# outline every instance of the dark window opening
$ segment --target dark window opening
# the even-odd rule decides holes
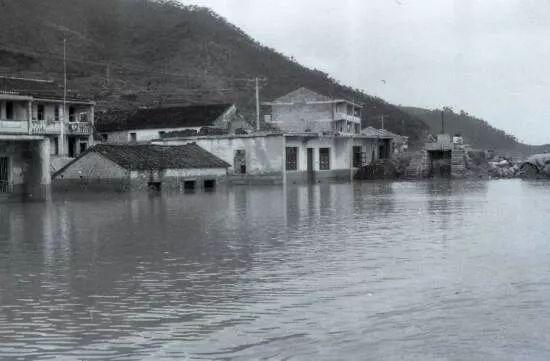
[[[51,147],[50,151],[51,155],[59,155],[59,138],[57,137],[52,137],[54,138],[50,138],[50,147]]]
[[[15,119],[14,118],[14,104],[12,101],[8,101],[7,103],[6,101],[6,119],[11,120]]]
[[[362,147],[360,146],[353,146],[353,167],[358,168],[363,166],[363,156]]]
[[[83,142],[82,141],[79,145],[79,152],[80,154],[84,153],[87,149],[87,143]]]
[[[136,142],[137,140],[137,134],[134,132],[133,132],[129,134],[130,136],[130,142]]]
[[[54,108],[54,119],[55,121],[59,121],[60,119],[60,108],[57,104]]]
[[[108,135],[107,133],[103,133],[102,135],[101,133],[101,138],[103,142],[107,142],[108,140]]]
[[[189,192],[191,192],[195,190],[196,186],[196,181],[192,180],[187,180],[189,181],[184,181],[184,191]]]
[[[237,174],[245,174],[247,173],[246,164],[246,151],[244,150],[236,150],[234,156],[234,172]]]
[[[5,157],[0,157],[0,193],[7,193],[11,191],[10,179],[9,158]]]
[[[37,119],[40,120],[44,120],[45,118],[45,108],[43,104],[38,104],[37,107]]]
[[[296,170],[298,169],[297,165],[298,159],[298,148],[296,147],[286,147],[286,170]]]
[[[148,189],[149,191],[153,191],[157,192],[161,191],[161,182],[148,182]]]
[[[75,108],[73,107],[69,107],[69,121],[72,122],[76,121],[75,116]]]
[[[203,185],[205,190],[213,190],[216,186],[216,181],[214,180],[204,180],[204,181]]]
[[[329,170],[330,168],[330,148],[319,148],[319,169],[322,170]]]
[[[166,133],[165,131],[159,131],[159,138],[164,138]]]

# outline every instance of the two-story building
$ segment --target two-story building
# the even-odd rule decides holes
[[[250,181],[265,180],[270,182],[289,181],[317,181],[323,179],[352,179],[358,168],[380,158],[391,157],[391,138],[378,132],[361,133],[361,106],[345,99],[332,99],[304,88],[301,88],[271,102],[263,103],[271,108],[270,114],[264,116],[265,122],[276,131],[260,132],[249,134],[231,134],[219,136],[199,136],[165,137],[159,144],[179,145],[193,142],[232,165],[227,172],[236,181]]]
[[[101,142],[121,144],[128,143],[142,143],[161,138],[170,134],[178,134],[197,135],[202,131],[220,130],[228,133],[238,116],[236,106],[232,104],[202,104],[198,105],[149,108],[142,108],[131,110],[114,110],[103,113],[97,115],[96,128]]]
[[[75,157],[93,144],[94,102],[86,100],[71,92],[66,92],[52,81],[9,77],[0,77],[0,193],[16,193],[39,194],[44,189],[49,187],[51,167],[55,168],[55,159],[62,160],[61,165],[65,162],[65,158]],[[39,189],[34,191],[30,188]]]

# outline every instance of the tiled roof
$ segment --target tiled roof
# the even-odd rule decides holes
[[[55,99],[59,100],[63,99],[64,93],[63,88],[54,82],[53,81],[8,77],[0,77],[0,93],[27,96],[31,96],[35,98]],[[69,92],[67,94],[67,100],[85,100],[74,93]]]
[[[208,105],[200,105],[158,108],[139,109],[131,111],[112,111],[101,114],[102,113],[96,113],[96,129],[100,132],[105,132],[144,129],[181,128],[213,126],[216,120],[233,106],[230,104],[212,104]]]
[[[182,145],[176,146],[152,145],[148,144],[130,145],[99,144],[92,147],[54,174],[54,178],[74,163],[77,162],[91,152],[97,153],[128,170],[147,170],[213,168],[226,168],[231,166],[229,164],[194,143]]]
[[[398,137],[398,135],[384,129],[378,129],[371,127],[367,127],[361,130],[361,134],[370,137],[374,138],[387,139],[392,139]]]

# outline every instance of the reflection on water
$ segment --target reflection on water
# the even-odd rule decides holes
[[[48,204],[0,204],[0,359],[111,359],[115,360],[162,359],[396,359],[438,360],[443,359],[549,359],[550,353],[546,336],[550,330],[550,229],[547,225],[550,208],[550,184],[542,182],[501,181],[495,182],[453,182],[443,181],[419,183],[366,183],[276,187],[237,187],[212,193],[146,195],[67,195]]]

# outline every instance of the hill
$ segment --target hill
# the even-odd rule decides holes
[[[348,98],[365,105],[364,125],[380,126],[380,116],[384,114],[386,129],[410,136],[412,144],[421,144],[429,129],[419,118],[382,100],[338,83],[327,74],[315,69],[309,69],[273,49],[263,46],[239,29],[208,9],[190,6],[182,6],[173,1],[130,0],[0,0],[0,11],[3,15],[0,25],[0,74],[28,76],[61,80],[63,76],[63,43],[66,38],[69,88],[92,97],[97,101],[99,109],[133,107],[142,105],[155,106],[209,102],[237,103],[249,119],[253,119],[254,92],[252,77],[264,78],[261,91],[263,100],[271,100],[302,86],[329,96]]]
[[[457,113],[447,107],[432,110],[414,107],[401,107],[402,110],[410,114],[423,120],[430,128],[430,132],[433,134],[441,133],[442,125],[442,113],[443,113],[445,132],[453,135],[458,134],[464,137],[465,141],[473,147],[480,149],[492,149],[502,153],[506,153],[514,155],[523,155],[542,152],[550,150],[550,145],[538,146],[532,146],[519,142],[514,136],[492,126],[484,120],[471,115],[462,110]]]

